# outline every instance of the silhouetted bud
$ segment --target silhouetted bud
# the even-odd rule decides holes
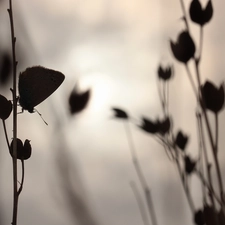
[[[142,126],[141,124],[140,128],[149,133],[154,134],[157,132],[158,132],[158,124],[148,119],[144,118],[142,118]]]
[[[181,150],[185,150],[186,145],[188,141],[188,136],[185,135],[181,132],[183,131],[179,131],[176,137],[175,143]]]
[[[162,68],[161,64],[158,69],[158,75],[159,79],[161,79],[165,81],[170,79],[172,77],[173,73],[173,68],[171,66],[165,67],[167,68]]]
[[[158,119],[157,123],[158,129],[158,133],[161,133],[159,134],[164,135],[170,131],[171,126],[171,122],[169,117],[165,118],[164,120],[160,121]]]
[[[82,93],[78,93],[78,92],[75,87],[70,95],[69,99],[69,103],[70,109],[71,114],[75,114],[80,112],[86,108],[84,107],[86,107],[90,97],[90,90],[88,90]]]
[[[204,215],[202,210],[197,210],[199,211],[195,212],[194,219],[196,225],[204,225],[205,223]]]
[[[128,119],[128,115],[125,111],[118,108],[112,108],[112,109],[114,112],[114,117],[122,119]]]
[[[212,4],[211,0],[209,0],[205,8],[206,9],[203,9],[199,0],[193,0],[190,5],[189,13],[190,13],[191,20],[196,23],[202,26],[209,22],[213,15],[213,11]]]
[[[2,59],[0,63],[1,67],[0,72],[0,83],[3,84],[4,84],[9,80],[12,67],[11,59],[8,53],[4,53],[2,57]]]
[[[26,139],[24,143],[23,152],[23,159],[26,160],[30,158],[32,152],[32,148],[30,142],[31,141]]]
[[[187,174],[191,174],[195,168],[196,163],[192,160],[191,160],[189,156],[185,156],[184,161],[185,159],[185,170]]]
[[[24,160],[25,160],[29,159],[31,155],[31,150],[32,152],[31,148],[30,141],[26,139],[24,143],[24,145],[21,140],[17,138],[17,159]],[[10,153],[13,158],[13,142],[12,140],[10,147]]]
[[[218,88],[214,86],[215,85],[208,81],[206,81],[204,85],[203,85],[201,89],[202,91],[202,95],[204,100],[205,106],[208,109],[215,113],[218,113],[224,106],[224,88],[224,84],[220,84],[222,85]]]
[[[23,143],[22,142],[18,137],[16,141],[17,143],[17,159],[21,159],[23,150]],[[12,140],[10,147],[10,153],[13,158],[13,144],[14,140]]]
[[[195,45],[189,33],[190,32],[184,31],[181,34],[180,32],[178,39],[176,43],[175,43],[171,41],[170,42],[171,49],[175,58],[179,61],[186,64],[193,56],[194,58],[195,50]]]
[[[12,105],[11,101],[6,99],[4,96],[0,95],[0,119],[5,120],[9,117],[12,111]]]

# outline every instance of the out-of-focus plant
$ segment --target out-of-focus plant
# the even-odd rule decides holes
[[[187,13],[183,0],[180,0],[185,25],[185,29],[179,33],[176,41],[170,40],[170,46],[172,54],[177,61],[183,64],[185,68],[196,99],[196,120],[198,127],[199,140],[198,157],[194,159],[188,151],[188,144],[191,138],[185,133],[181,127],[179,131],[174,131],[172,124],[176,122],[169,111],[169,89],[168,87],[172,77],[176,78],[174,74],[173,66],[164,67],[160,64],[158,68],[159,95],[162,108],[163,120],[141,117],[141,123],[138,127],[153,137],[162,145],[170,159],[176,167],[193,216],[193,222],[197,225],[225,225],[225,200],[223,182],[221,170],[219,162],[219,130],[218,126],[219,122],[219,115],[224,109],[224,85],[223,81],[218,88],[213,81],[209,80],[203,83],[200,71],[200,65],[202,61],[203,39],[203,33],[205,25],[209,23],[213,15],[213,8],[212,1],[209,0],[204,8],[199,0],[191,0],[189,8],[189,13],[191,21],[188,20]],[[196,203],[192,196],[192,190],[190,184],[190,180],[194,174],[198,177],[202,186],[202,206],[196,209]],[[199,44],[193,40],[189,24],[191,22],[196,23],[199,27],[200,37]],[[129,118],[124,116],[129,113],[117,107],[115,117],[126,119],[126,122],[132,122]],[[212,168],[216,170],[217,181],[218,185],[216,185],[211,173]],[[209,121],[210,111],[214,117],[214,121]],[[194,66],[194,70],[189,69],[191,62]],[[209,160],[209,154],[212,154],[213,160]],[[206,145],[206,138],[209,142],[210,146]],[[205,134],[202,130],[206,130],[207,136]]]

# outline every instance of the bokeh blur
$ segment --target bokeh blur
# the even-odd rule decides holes
[[[170,85],[170,111],[174,118],[173,125],[175,130],[183,128],[190,137],[187,151],[197,158],[197,137],[195,113],[196,101],[184,67],[173,58],[168,41],[176,38],[178,33],[185,28],[182,18],[181,1],[153,0],[22,0],[13,1],[16,41],[16,51],[18,62],[18,73],[33,65],[39,65],[63,72],[66,78],[64,82],[52,96],[36,107],[49,125],[45,125],[37,113],[31,114],[27,112],[18,115],[18,135],[22,140],[30,139],[33,151],[31,158],[25,162],[25,183],[19,201],[18,224],[32,224],[65,225],[80,224],[134,225],[142,223],[141,216],[130,182],[134,180],[141,193],[141,188],[133,166],[123,121],[113,119],[112,107],[118,107],[127,111],[138,125],[143,115],[153,119],[162,116],[157,87],[157,72],[159,64],[173,64],[175,73]],[[187,225],[192,224],[192,217],[174,164],[169,160],[162,147],[149,135],[140,130],[137,126],[131,125],[133,140],[142,169],[150,188],[158,223],[169,225],[180,224]],[[202,80],[213,79],[217,85],[224,80],[224,54],[225,50],[224,39],[225,34],[224,21],[224,2],[213,0],[214,12],[212,21],[205,26],[204,33],[203,55],[201,68]],[[10,224],[12,215],[12,161],[8,152],[3,130],[0,128],[0,178],[1,182],[0,195],[0,224]],[[0,0],[0,57],[3,58],[4,54],[11,56],[11,43],[9,18],[7,12],[8,0]],[[68,104],[69,95],[75,86],[81,93],[91,89],[90,98],[86,108],[82,111],[72,116]],[[220,117],[221,148],[220,155],[221,167],[224,168],[225,155],[223,151],[224,111]],[[194,178],[192,184],[194,200],[199,207],[202,200],[199,194],[201,186]],[[11,99],[11,79],[0,87],[0,93]],[[197,25],[191,24],[191,30],[197,46],[199,41],[199,30]],[[12,136],[11,116],[7,121],[8,135]],[[185,1],[187,11],[191,1]],[[20,172],[20,163],[17,164]],[[202,0],[203,5],[207,2]]]

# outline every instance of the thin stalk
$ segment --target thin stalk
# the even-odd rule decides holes
[[[166,86],[166,114],[168,117],[169,111],[169,85],[167,81]]]
[[[215,145],[215,151],[217,155],[218,153],[218,142],[219,134],[218,129],[219,131],[218,120],[218,113],[215,113],[215,142],[214,147]]]
[[[16,90],[17,86],[16,83],[17,82],[16,75],[16,69],[17,63],[16,58],[15,47],[16,39],[14,33],[13,11],[12,6],[12,0],[9,0],[9,7],[8,11],[10,20],[11,34],[12,50],[13,70],[13,89],[12,93],[13,97],[13,143],[13,160],[12,158],[13,164],[13,208],[12,225],[16,225],[17,223],[18,202],[17,181],[17,133],[17,99],[16,95],[17,91]]]
[[[162,92],[162,84],[160,79],[159,78],[157,83],[158,83],[157,87],[158,85],[158,92],[161,104],[163,110],[164,112],[165,104],[165,103]]]
[[[10,151],[10,146],[8,137],[7,132],[5,121],[6,120],[2,120],[3,124],[3,128],[4,130],[5,136],[7,143],[8,148]]]
[[[201,25],[200,30],[200,35],[199,50],[199,56],[197,60],[199,64],[200,61],[202,56],[203,42],[203,28]]]
[[[190,208],[192,213],[195,213],[195,208],[193,200],[190,194],[189,188],[188,188],[183,179],[181,166],[179,160],[178,152],[177,148],[174,148],[175,151],[177,156],[176,159],[176,163],[178,171],[180,176],[181,182],[187,198]]]
[[[198,120],[199,136],[200,136],[199,138],[201,141],[203,151],[203,155],[205,162],[206,166],[206,170],[209,184],[210,189],[208,189],[213,191],[211,192],[210,191],[210,196],[211,202],[214,208],[215,208],[214,197],[214,195],[212,193],[214,193],[214,189],[212,180],[211,175],[210,169],[210,165],[207,152],[206,147],[204,135],[203,130],[202,120],[202,116],[200,114],[197,116]]]
[[[206,181],[204,177],[199,171],[195,170],[195,172],[198,176],[203,184],[207,187],[208,191],[212,194],[219,204],[222,206],[223,204],[220,197],[218,196],[216,192],[212,189],[210,184]]]
[[[130,185],[131,187],[137,202],[140,212],[143,222],[144,225],[149,225],[149,221],[147,215],[146,216],[144,205],[141,198],[140,193],[139,193],[137,188],[135,182],[131,181],[133,182],[130,182]]]
[[[186,12],[183,0],[180,0],[181,7],[182,7],[183,17],[188,33],[189,31],[189,27],[187,19]]]
[[[136,153],[134,145],[131,131],[128,123],[126,121],[125,123],[125,128],[127,136],[127,138],[130,148],[132,159],[133,164],[135,169],[141,185],[145,194],[145,198],[147,203],[148,209],[149,214],[152,222],[152,225],[158,225],[155,212],[151,197],[150,191],[145,178],[141,169]]]
[[[198,94],[194,81],[188,66],[187,64],[185,65],[188,76],[189,79],[192,87],[197,100],[198,100]]]
[[[25,175],[24,170],[25,172],[24,165],[24,160],[21,160],[22,171],[22,175],[21,182],[18,192],[18,196],[19,196],[23,188],[24,178],[24,173]]]

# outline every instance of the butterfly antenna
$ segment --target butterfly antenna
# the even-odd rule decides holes
[[[36,109],[34,109],[34,112],[37,112],[38,114],[46,125],[48,125],[48,124],[43,118],[41,113]]]

